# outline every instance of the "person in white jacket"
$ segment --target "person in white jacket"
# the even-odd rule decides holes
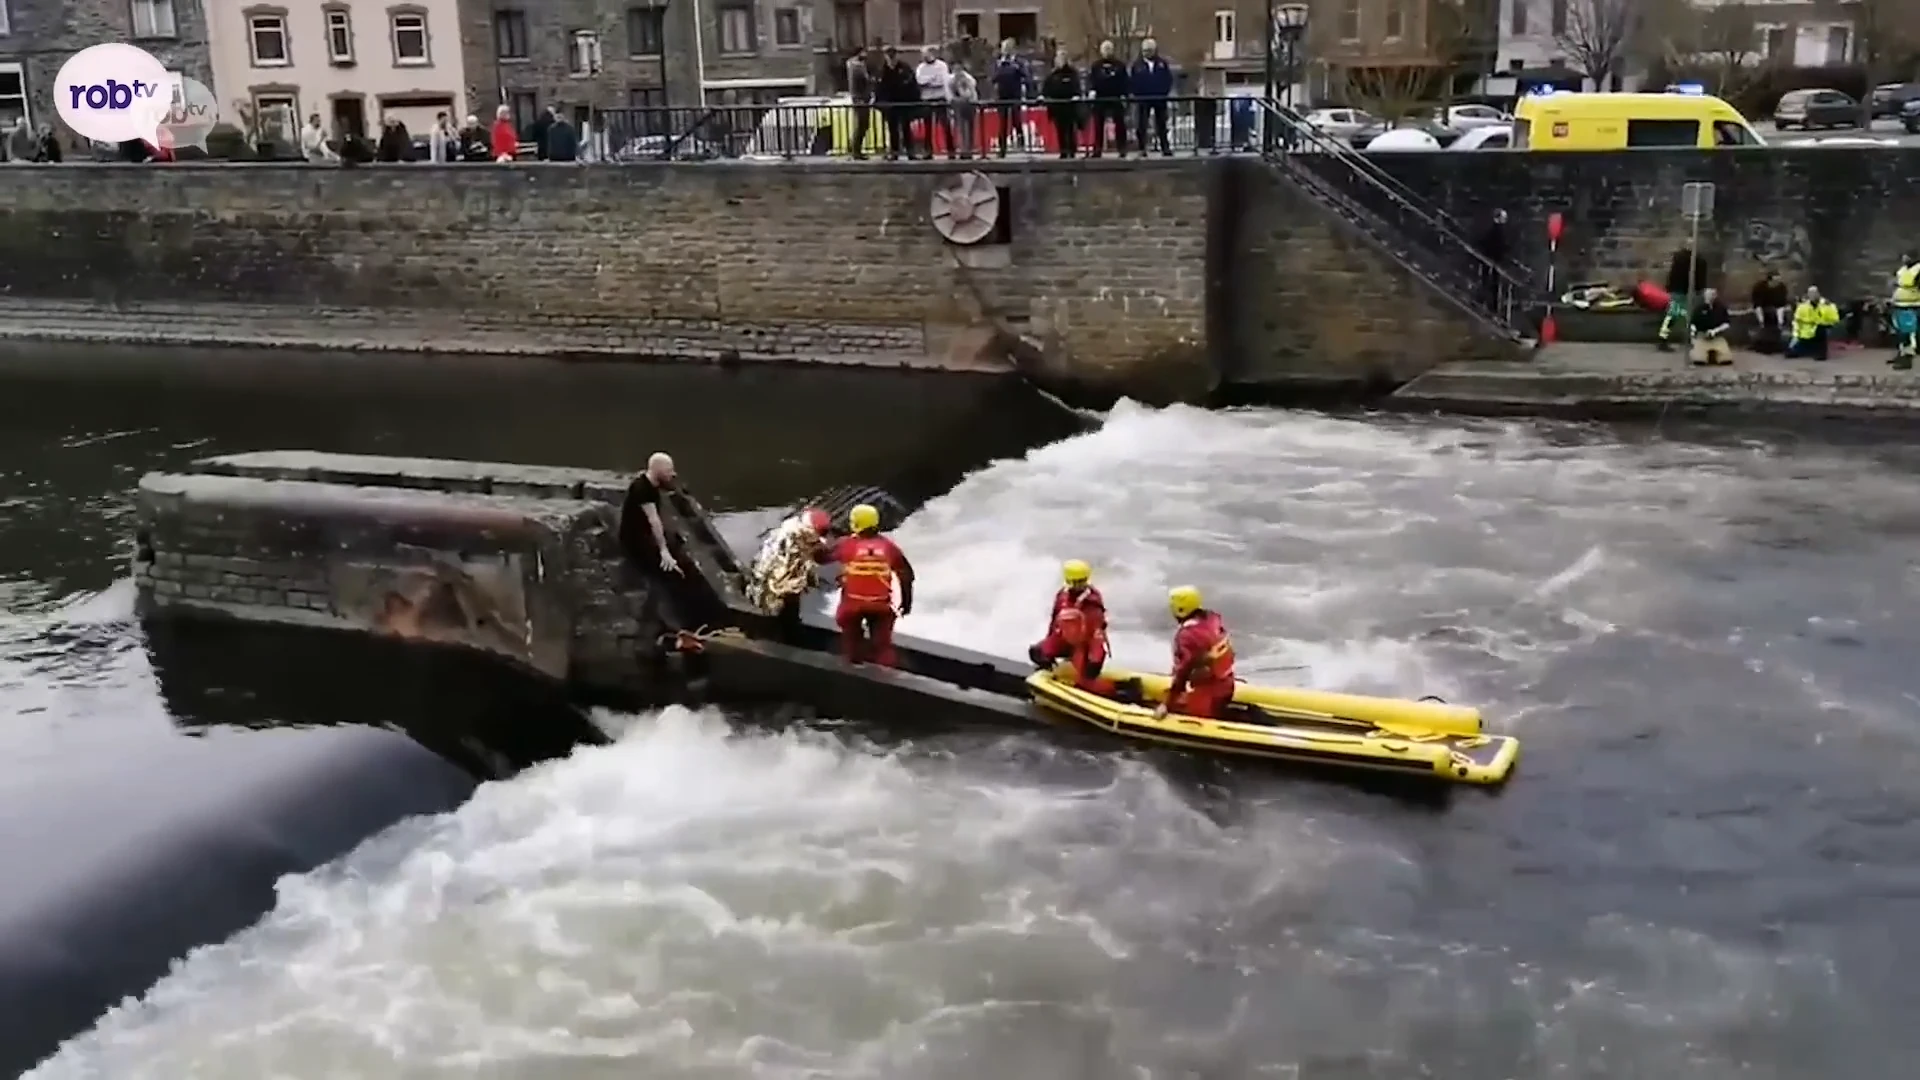
[[[937,146],[944,145],[948,157],[955,157],[957,152],[951,109],[952,71],[933,45],[923,48],[921,61],[915,72],[920,98],[920,113],[925,125],[925,136],[928,142],[928,157],[932,156]],[[937,124],[943,143],[934,142],[934,129]]]

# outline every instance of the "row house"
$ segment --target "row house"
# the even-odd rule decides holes
[[[224,120],[287,146],[298,146],[298,130],[306,117],[317,114],[334,135],[355,134],[372,139],[384,121],[397,118],[416,136],[428,131],[438,113],[447,113],[457,122],[468,109],[455,0],[356,0],[290,3],[254,0],[204,0],[216,97]]]
[[[133,42],[161,60],[173,74],[211,85],[214,81],[207,42],[207,29],[199,0],[0,0],[0,120],[9,125],[22,116],[36,123],[57,123],[52,90],[59,70],[69,56],[93,45],[111,42]]]

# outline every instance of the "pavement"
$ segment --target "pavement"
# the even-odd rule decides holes
[[[1514,362],[1461,362],[1444,365],[1413,380],[1391,397],[1393,407],[1495,415],[1546,415],[1598,417],[1658,414],[1670,411],[1747,413],[1802,420],[1870,418],[1920,424],[1920,373],[1895,371],[1887,363],[1891,349],[1837,348],[1826,363],[1738,352],[1731,367],[1693,367],[1682,352],[1662,353],[1650,345],[1563,343],[1540,348],[1531,360]]]
[[[1808,132],[1796,129],[1784,132],[1777,130],[1770,120],[1754,122],[1754,128],[1770,146],[1786,146],[1805,145],[1837,147],[1867,145],[1866,140],[1907,147],[1920,147],[1920,134],[1908,134],[1898,120],[1881,119],[1876,121],[1870,130],[1854,129],[1827,129]]]

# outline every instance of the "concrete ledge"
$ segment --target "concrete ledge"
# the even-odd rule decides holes
[[[1523,363],[1458,363],[1445,365],[1408,383],[1385,400],[1386,407],[1493,415],[1547,415],[1581,418],[1635,417],[1674,412],[1703,412],[1812,421],[1841,418],[1920,424],[1920,377],[1886,367],[1883,352],[1861,350],[1842,354],[1827,363],[1741,355],[1731,368],[1693,368],[1681,355],[1603,345],[1563,344],[1543,350],[1538,361]]]

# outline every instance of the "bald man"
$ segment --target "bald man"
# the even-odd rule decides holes
[[[665,453],[657,452],[650,456],[646,469],[630,483],[622,508],[619,531],[622,550],[637,569],[647,571],[656,566],[665,573],[682,574],[683,570],[673,554],[664,527],[659,508],[662,492],[672,488],[677,476],[673,459]]]

